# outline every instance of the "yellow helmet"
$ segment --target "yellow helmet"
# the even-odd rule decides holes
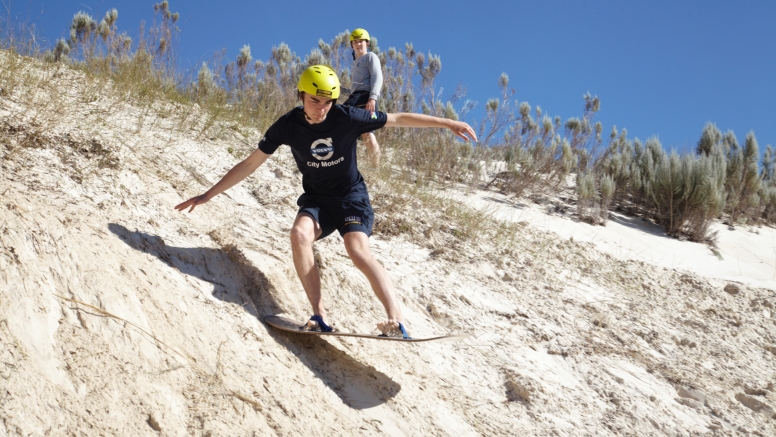
[[[340,82],[334,70],[327,66],[323,65],[314,65],[307,68],[302,74],[298,82],[298,91],[302,91],[311,95],[316,96],[337,99],[340,94]]]
[[[368,32],[365,29],[359,28],[353,31],[350,35],[350,41],[358,40],[362,39],[365,40],[370,41],[370,37]]]

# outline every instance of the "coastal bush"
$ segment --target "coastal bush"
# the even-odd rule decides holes
[[[611,132],[608,148],[595,170],[600,174],[611,175],[615,182],[614,206],[627,213],[647,217],[664,226],[667,234],[697,241],[712,241],[714,236],[708,232],[710,221],[721,217],[732,226],[738,223],[773,223],[776,209],[769,187],[773,178],[774,160],[773,149],[768,146],[762,160],[762,171],[758,172],[758,143],[752,131],[747,135],[744,148],[740,147],[733,132],[721,133],[713,123],[708,123],[703,129],[694,154],[679,155],[675,153],[667,154],[656,138],[649,139],[644,146],[639,139],[630,141],[625,130],[618,134],[616,128]]]
[[[580,220],[593,224],[598,224],[599,212],[597,206],[597,201],[599,197],[596,191],[595,180],[595,175],[592,173],[580,173],[577,178],[577,210]]]

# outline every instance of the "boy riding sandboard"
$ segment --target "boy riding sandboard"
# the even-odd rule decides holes
[[[254,152],[235,166],[218,182],[203,194],[192,198],[176,206],[179,211],[192,210],[235,185],[253,173],[283,144],[289,145],[301,174],[304,192],[298,200],[299,210],[290,233],[294,265],[312,307],[313,315],[307,325],[310,330],[331,331],[322,297],[320,274],[314,258],[313,243],[337,230],[343,237],[346,250],[353,263],[367,278],[374,292],[386,310],[387,320],[378,323],[377,327],[384,335],[409,337],[392,282],[386,270],[371,254],[368,239],[372,232],[374,215],[364,180],[357,167],[356,154],[357,138],[362,134],[384,127],[448,128],[463,140],[476,139],[476,134],[467,123],[414,113],[383,113],[335,104],[340,94],[340,83],[334,71],[328,66],[316,65],[305,69],[298,82],[298,95],[302,104],[281,117],[270,127]]]

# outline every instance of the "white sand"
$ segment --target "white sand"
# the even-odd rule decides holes
[[[516,202],[505,196],[492,192],[479,192],[472,196],[455,195],[455,197],[492,214],[499,219],[518,222],[525,221],[537,229],[554,233],[563,239],[572,238],[576,241],[594,243],[596,248],[619,259],[641,261],[652,265],[691,272],[710,278],[743,282],[754,286],[772,288],[776,285],[776,229],[769,227],[742,226],[733,228],[718,222],[712,224],[710,232],[717,235],[716,247],[718,255],[706,244],[683,241],[666,236],[663,227],[639,218],[629,217],[617,212],[610,212],[611,217],[605,226],[593,226],[575,219],[573,209],[562,213],[549,212],[552,208],[548,205],[544,207],[528,201]]]

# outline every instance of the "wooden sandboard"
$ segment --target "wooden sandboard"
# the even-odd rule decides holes
[[[271,326],[277,329],[298,334],[322,336],[330,336],[353,337],[380,340],[384,340],[404,342],[418,342],[441,341],[455,341],[469,336],[465,334],[420,338],[414,337],[410,339],[404,339],[401,337],[389,337],[372,334],[353,333],[340,331],[327,332],[311,331],[303,329],[304,323],[295,321],[282,316],[272,315],[266,315],[263,320]]]

